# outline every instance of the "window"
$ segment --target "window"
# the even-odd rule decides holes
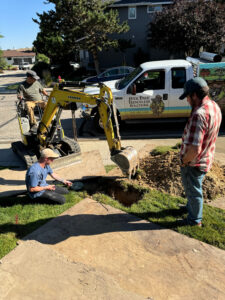
[[[119,91],[120,90],[126,87],[138,74],[142,72],[142,68],[140,67],[139,67],[135,69],[125,77],[118,82],[116,83],[116,87]]]
[[[165,89],[165,71],[163,70],[150,70],[152,71],[147,71],[143,73],[135,83],[136,83],[136,86],[137,92],[142,92],[148,90],[158,90]]]
[[[18,65],[22,63],[22,59],[18,58],[14,58],[14,60],[13,64]]]
[[[112,70],[105,71],[105,72],[101,74],[100,78],[111,76],[120,74],[119,73],[119,69],[110,69]]]
[[[7,60],[12,60],[12,57],[7,57]]]
[[[183,88],[186,81],[186,69],[184,68],[172,68],[171,73],[172,71],[172,88],[174,89],[178,89]]]
[[[32,58],[24,58],[24,62],[26,62],[30,64],[32,63]]]
[[[125,67],[121,67],[119,70],[119,74],[125,74],[123,75],[128,74],[130,73],[129,69]]]
[[[160,5],[150,5],[152,6],[147,6],[147,13],[151,13],[158,12],[162,10],[162,6]]]
[[[128,10],[128,19],[136,19],[136,7],[129,7]]]

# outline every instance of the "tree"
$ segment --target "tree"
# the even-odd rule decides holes
[[[36,57],[37,62],[45,62],[43,63],[49,64],[50,62],[50,60],[46,55],[38,53]]]
[[[2,57],[3,53],[3,52],[0,47],[0,67],[3,68],[6,66],[6,62],[4,58]],[[3,38],[2,34],[1,36],[0,34],[0,38]]]
[[[51,59],[51,63],[56,63],[60,62],[67,61],[70,52],[64,43],[63,44],[62,34],[58,25],[58,20],[54,11],[50,10],[47,14],[45,11],[42,15],[37,13],[39,20],[33,19],[33,21],[39,24],[40,31],[37,35],[36,40],[33,42],[34,48],[37,53],[41,53],[45,55]]]
[[[109,6],[113,3],[100,0],[49,0],[46,2],[55,4],[55,10],[51,10],[42,14],[37,14],[40,20],[34,19],[34,22],[38,23],[40,27],[40,31],[34,44],[36,50],[52,58],[56,53],[59,58],[69,58],[80,49],[87,49],[93,56],[96,72],[99,73],[98,53],[105,49],[113,47],[118,47],[118,41],[110,38],[110,35],[114,33],[121,33],[129,30],[129,28],[126,22],[119,24],[118,11],[109,9]],[[86,37],[78,43],[77,40]]]
[[[137,45],[134,43],[133,43],[131,39],[118,39],[118,48],[115,49],[116,52],[121,52],[123,56],[123,60],[122,64],[124,65],[128,64],[126,62],[126,50],[132,48],[133,48]]]
[[[219,52],[223,43],[225,42],[225,23],[224,4],[218,3],[214,1],[197,0],[193,1],[185,0],[175,0],[173,5],[164,8],[162,12],[156,13],[155,20],[150,23],[150,32],[149,36],[152,45],[159,48],[163,48],[168,50],[172,53],[181,52],[187,56],[198,55],[201,47],[206,51],[213,52]]]

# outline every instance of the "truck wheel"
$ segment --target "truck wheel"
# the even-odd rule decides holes
[[[97,131],[97,132],[102,133],[104,133],[104,130],[103,125],[100,118],[99,113],[97,110],[96,112],[93,119],[94,124],[95,128]]]

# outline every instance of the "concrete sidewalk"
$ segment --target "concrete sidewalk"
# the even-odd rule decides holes
[[[224,251],[172,231],[153,224],[106,205],[102,205],[91,199],[85,199],[28,236],[10,253],[2,259],[0,266],[0,294],[2,300],[39,299],[45,300],[60,299],[94,299],[99,300],[118,299],[187,300],[197,299],[225,300],[225,258]]]

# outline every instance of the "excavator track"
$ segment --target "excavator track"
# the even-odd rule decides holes
[[[59,151],[59,152],[62,156],[54,160],[52,164],[52,168],[56,169],[77,163],[81,162],[81,150],[79,145],[77,141],[72,140],[66,137],[64,137],[61,141],[60,143],[55,146],[55,149]]]
[[[65,136],[62,140],[62,144],[64,144],[67,148],[68,146],[68,152],[70,152],[76,154],[80,154],[81,152],[80,146],[77,141],[72,140],[66,137]]]
[[[22,158],[22,159],[25,163],[27,168],[29,168],[33,163],[37,162],[37,157],[31,150],[27,149],[27,147],[20,141],[16,141],[18,142],[13,142],[11,145],[13,152],[17,154],[18,156]]]

